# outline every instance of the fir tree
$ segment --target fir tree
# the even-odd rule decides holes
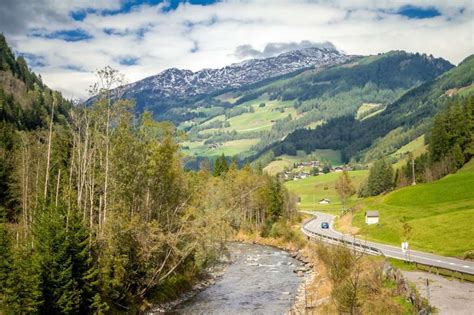
[[[369,175],[367,183],[367,193],[370,195],[377,195],[381,193],[385,192],[389,190],[393,187],[393,169],[391,163],[383,159],[384,160],[377,160],[374,164],[370,169]]]
[[[11,253],[10,240],[8,230],[6,224],[6,210],[0,205],[0,305],[4,304],[3,303],[3,299],[5,292],[5,288],[7,287],[7,283],[8,277],[11,271],[12,265],[11,267],[12,260]]]
[[[219,176],[226,173],[229,169],[229,167],[226,158],[224,154],[223,154],[220,156],[215,160],[213,176]]]
[[[34,257],[32,248],[28,246],[19,246],[14,252],[12,265],[5,289],[4,309],[9,313],[16,314],[27,314],[38,313],[44,301],[42,300],[41,283],[38,261]]]

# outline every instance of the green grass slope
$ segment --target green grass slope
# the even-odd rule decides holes
[[[336,214],[340,214],[342,207],[340,199],[335,188],[335,182],[342,173],[328,173],[330,174],[321,175],[295,181],[289,181],[284,184],[288,189],[288,190],[301,197],[301,202],[299,205],[299,210],[313,210],[329,212]],[[353,186],[357,189],[362,182],[368,175],[368,170],[360,170],[358,171],[350,171],[349,173]],[[358,197],[354,196],[348,200],[346,207],[349,207],[356,203]],[[331,200],[331,203],[327,205],[320,205],[319,202],[323,198],[327,198]]]
[[[354,217],[353,224],[360,228],[359,234],[371,240],[398,245],[403,241],[404,237],[401,219],[405,218],[412,229],[409,241],[412,248],[448,256],[455,256],[462,257],[466,251],[474,249],[474,159],[455,174],[449,175],[438,181],[404,188],[385,195],[364,200],[364,210],[359,212]],[[364,214],[365,210],[380,210],[380,224],[368,226],[364,224]]]
[[[242,146],[242,151],[236,151],[242,157],[254,156],[273,143],[283,140],[289,133],[302,128],[313,128],[333,118],[348,115],[355,116],[359,109],[360,120],[381,114],[386,105],[394,101],[410,89],[434,78],[453,66],[443,59],[433,59],[425,55],[413,54],[398,51],[372,56],[354,58],[347,63],[324,69],[308,70],[251,87],[228,91],[220,95],[210,96],[205,100],[198,102],[198,107],[187,113],[187,118],[178,128],[187,132],[193,148],[188,153],[192,156],[204,156],[211,157],[217,154],[203,145],[204,141],[222,146],[228,141],[247,139],[259,139],[258,143],[251,146]],[[318,149],[331,149],[317,146],[308,152]],[[265,161],[265,165],[272,161]]]

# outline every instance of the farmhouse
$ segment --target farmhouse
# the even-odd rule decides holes
[[[365,223],[369,225],[373,224],[377,224],[379,221],[379,212],[377,211],[366,211],[365,214]]]
[[[320,200],[319,203],[320,204],[325,205],[323,204],[328,204],[330,203],[330,199],[324,198]]]

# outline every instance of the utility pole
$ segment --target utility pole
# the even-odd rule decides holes
[[[430,289],[429,284],[429,280],[427,277],[426,282],[427,296],[427,300],[429,306],[430,304]]]
[[[416,185],[415,169],[415,161],[413,157],[413,155],[411,160],[412,168],[412,186]]]

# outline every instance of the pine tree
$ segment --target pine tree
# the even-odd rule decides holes
[[[4,207],[0,206],[0,307],[3,303],[3,299],[5,292],[5,288],[7,287],[7,283],[8,277],[11,271],[12,266],[11,265],[12,261],[9,235],[6,223],[6,211]]]
[[[41,288],[44,303],[41,311],[45,313],[65,313],[72,314],[89,313],[98,308],[107,308],[101,301],[97,291],[97,270],[90,255],[88,232],[83,225],[78,214],[74,212],[70,214],[68,222],[63,208],[48,207],[38,217],[34,225],[35,245],[35,254],[38,261],[42,283]]]
[[[215,159],[214,170],[213,175],[216,176],[216,177],[226,173],[229,169],[229,167],[226,158],[224,154],[220,155],[222,156],[217,157],[216,161]]]
[[[374,164],[370,169],[367,185],[367,191],[369,195],[377,195],[381,193],[385,192],[389,190],[393,187],[393,168],[390,162],[383,160],[377,160]]]
[[[5,289],[5,298],[3,302],[4,309],[9,313],[16,314],[29,314],[38,313],[44,301],[42,300],[41,283],[38,261],[34,257],[32,248],[27,246],[20,246],[14,251],[12,267],[9,275]]]
[[[447,153],[449,149],[449,136],[446,129],[445,122],[445,118],[443,114],[438,114],[433,121],[433,125],[429,139],[429,152],[431,161],[434,162],[440,161]]]

